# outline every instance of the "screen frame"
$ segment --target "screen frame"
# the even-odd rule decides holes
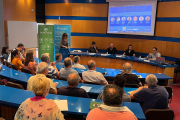
[[[160,3],[156,0],[151,0],[153,1],[147,0],[149,1],[141,1],[144,2],[154,2],[152,1],[156,2],[156,6],[155,15],[154,24],[153,28],[154,26],[153,35],[147,34],[148,33],[143,34],[139,34],[127,33],[108,33],[109,28],[109,24],[110,10],[110,4],[108,1],[108,10],[107,15],[108,13],[107,17],[107,21],[106,34],[113,35],[127,35],[128,37],[128,35],[143,36],[155,36],[156,27],[157,17],[157,13],[158,3]],[[125,3],[127,1],[113,1],[116,2],[121,2]],[[138,1],[134,1],[132,2],[136,2]],[[128,0],[127,2],[129,2]]]

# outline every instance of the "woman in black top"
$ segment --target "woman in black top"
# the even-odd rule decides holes
[[[60,42],[60,48],[69,48],[68,43],[68,37],[67,33],[64,33],[62,36],[62,38]]]
[[[134,56],[135,58],[135,52],[132,48],[132,45],[129,45],[127,50],[125,51],[123,55],[130,56]]]
[[[9,48],[6,46],[5,45],[2,49],[1,53],[2,57],[2,59],[7,61],[7,60],[9,56],[8,51],[9,53]]]

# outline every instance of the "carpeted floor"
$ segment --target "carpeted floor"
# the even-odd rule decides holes
[[[171,86],[173,90],[173,94],[172,101],[169,105],[169,108],[173,110],[175,114],[175,120],[180,120],[180,83],[179,85],[175,85]]]

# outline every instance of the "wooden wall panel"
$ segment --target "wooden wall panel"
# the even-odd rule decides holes
[[[46,19],[45,22],[47,24],[59,24],[59,20],[53,19]],[[72,20],[60,20],[60,24],[64,24],[71,25],[72,24]]]
[[[174,1],[170,2],[159,2],[158,7],[157,13],[157,17],[180,17],[180,6],[179,8],[180,4],[180,1]]]
[[[57,3],[59,4],[55,3],[57,4],[45,4],[45,15],[48,16],[72,16],[72,3]]]
[[[108,4],[87,4],[81,3],[83,4],[79,3],[73,3],[72,6],[72,16],[84,16],[99,17],[107,17],[108,13]]]
[[[8,45],[7,37],[6,35],[8,34],[7,25],[7,21],[32,21],[36,21],[36,16],[35,11],[33,12],[32,13],[31,9],[35,9],[35,0],[3,0],[3,4],[4,16],[4,21],[5,37],[5,44]]]
[[[180,27],[180,22],[157,22],[156,25],[156,29],[155,36],[171,37],[173,37],[180,38],[180,33],[179,35]]]

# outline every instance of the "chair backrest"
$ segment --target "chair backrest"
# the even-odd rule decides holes
[[[54,78],[52,76],[48,75],[45,76],[48,78]]]
[[[125,87],[136,88],[140,87],[136,84],[125,84]]]
[[[21,68],[21,72],[28,73],[26,74],[31,74],[33,73],[29,70],[24,68]]]
[[[173,110],[169,109],[151,109],[147,110],[145,114],[146,120],[174,120],[174,114]]]
[[[9,66],[11,64],[6,61],[3,61],[3,65],[7,66],[8,68]]]
[[[89,82],[83,82],[86,84],[90,84],[97,85],[101,85],[101,84]]]
[[[179,58],[176,62],[177,66],[178,64],[180,68],[180,60]]]
[[[19,84],[11,82],[7,82],[6,86],[13,87],[14,88],[23,89],[23,86]]]
[[[168,86],[164,86],[169,94],[169,98],[167,99],[172,99],[173,92],[172,87]]]
[[[14,70],[18,70],[16,66],[12,64],[11,64],[7,67],[14,69]]]

